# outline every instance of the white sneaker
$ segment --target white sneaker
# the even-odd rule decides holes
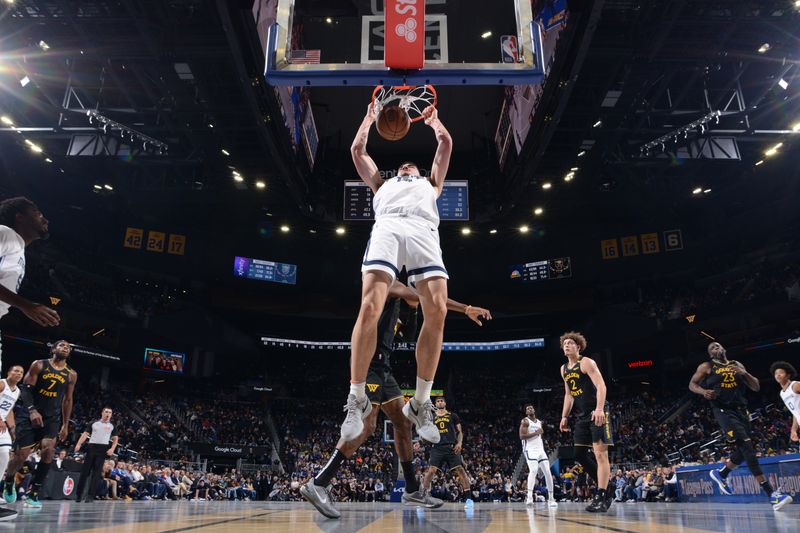
[[[548,500],[548,507],[551,508],[556,508],[558,507],[558,503],[553,499],[552,498]]]
[[[340,428],[340,434],[342,439],[346,441],[350,441],[354,440],[362,433],[364,428],[363,419],[367,417],[372,409],[371,403],[366,395],[359,403],[354,394],[349,394],[343,410],[347,413],[346,417]]]
[[[438,429],[434,424],[432,418],[433,407],[430,398],[420,404],[413,396],[403,407],[403,413],[413,424],[416,428],[418,435],[424,440],[433,444],[437,444],[440,440],[440,434]]]
[[[532,497],[532,496],[529,495],[526,499],[525,504],[527,506],[532,506],[534,505],[534,501]]]

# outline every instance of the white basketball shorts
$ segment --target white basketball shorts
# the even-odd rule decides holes
[[[390,275],[393,281],[398,277],[403,267],[407,270],[409,284],[414,284],[424,279],[439,277],[449,279],[442,257],[438,229],[433,223],[422,218],[414,216],[400,216],[384,215],[375,221],[362,263],[362,272],[373,271],[383,271]]]
[[[547,454],[543,450],[529,449],[525,449],[523,452],[525,456],[526,461],[528,462],[529,466],[533,463],[537,463],[541,461],[548,460]]]
[[[10,434],[11,433],[7,430],[1,433],[0,434],[0,447],[7,446],[7,447],[11,447],[12,446],[12,442]]]

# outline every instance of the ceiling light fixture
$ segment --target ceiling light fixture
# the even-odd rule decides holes
[[[526,233],[529,231],[529,227],[526,225],[524,225],[519,227],[519,232],[522,233]]]
[[[345,234],[346,231],[345,228],[340,226],[341,227],[337,227],[335,231],[337,235],[341,235]]]
[[[704,189],[703,192],[705,194],[707,194],[711,192],[711,191],[710,187],[709,189]]]
[[[771,148],[764,152],[765,155],[769,157],[770,156],[775,155],[778,151],[783,145],[782,141]]]
[[[244,179],[241,175],[235,174],[233,177],[234,181],[239,182],[243,182],[244,180]]]
[[[771,46],[769,43],[764,43],[759,47],[757,51],[762,54],[765,53],[769,50],[770,50]]]
[[[603,121],[599,120],[595,123],[594,122],[593,128],[596,128],[601,126]]]
[[[487,31],[481,34],[481,38],[486,39],[492,36],[492,32],[491,31]]]
[[[488,232],[491,234],[496,234],[498,230],[496,229],[492,229]]]
[[[546,182],[542,184],[542,189],[547,190],[551,189],[552,187],[552,183],[550,182]]]
[[[703,189],[700,187],[696,187],[692,192],[693,195],[697,195],[701,193]]]
[[[22,87],[26,87],[30,82],[31,81],[29,77],[27,75],[20,79],[20,84]]]
[[[792,131],[796,133],[799,132],[800,132],[800,122],[793,124],[792,127]]]
[[[326,17],[325,21],[326,23],[331,24],[333,21],[331,17]]]
[[[47,158],[44,160],[48,163],[53,163],[53,160],[48,157],[49,158]]]
[[[0,117],[0,122],[9,126],[14,126],[14,124],[11,118],[7,116],[3,115],[5,116]]]
[[[573,167],[569,169],[571,170],[569,171],[574,172],[579,170],[579,167]]]
[[[758,166],[764,163],[764,161],[762,160],[760,160],[755,163],[755,166]]]
[[[782,89],[787,90],[789,85],[789,84],[785,79],[781,78],[778,83],[778,84]]]
[[[221,153],[226,156],[230,156],[230,153],[225,149],[223,149],[222,148]]]
[[[543,214],[543,209],[542,207],[538,207],[534,209],[534,214],[538,216]]]
[[[50,49],[50,47],[45,41],[41,40],[40,40],[38,44],[39,48],[43,51],[45,52]]]
[[[100,185],[96,184],[92,187],[96,190],[100,190],[103,188]]]
[[[33,152],[37,153],[41,153],[43,150],[41,147],[33,143],[31,143],[30,142],[29,147]]]
[[[104,187],[105,189],[110,191],[114,189],[113,188],[111,185],[107,184],[105,184]]]
[[[266,184],[264,181],[258,180],[260,181],[256,181],[255,184],[258,189],[264,189],[266,188]]]
[[[280,228],[281,232],[286,233],[287,233],[290,231],[290,227],[287,225],[282,225]]]
[[[585,155],[586,153],[586,151],[580,151],[577,155],[577,157],[581,157]]]
[[[465,227],[461,229],[461,234],[463,235],[467,235],[471,234],[471,229],[467,227]]]
[[[570,182],[574,177],[574,172],[571,172],[566,175],[565,174],[564,181],[566,182]]]

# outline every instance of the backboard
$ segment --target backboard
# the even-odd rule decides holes
[[[274,22],[270,18],[266,44],[266,79],[271,85],[280,86],[471,85],[505,85],[538,84],[543,78],[543,48],[540,25],[534,22],[530,0],[365,0],[266,0],[275,6]],[[396,10],[424,9],[424,57],[421,69],[390,69],[384,65],[386,29],[385,4]],[[413,28],[415,41],[420,29],[413,26],[389,29],[405,37]]]

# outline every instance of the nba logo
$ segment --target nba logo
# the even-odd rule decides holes
[[[72,478],[68,476],[64,482],[63,487],[63,492],[64,496],[70,496],[72,493],[74,489],[74,482]]]
[[[502,63],[515,63],[519,62],[519,54],[517,41],[517,37],[513,35],[503,35],[501,38],[501,45]]]

